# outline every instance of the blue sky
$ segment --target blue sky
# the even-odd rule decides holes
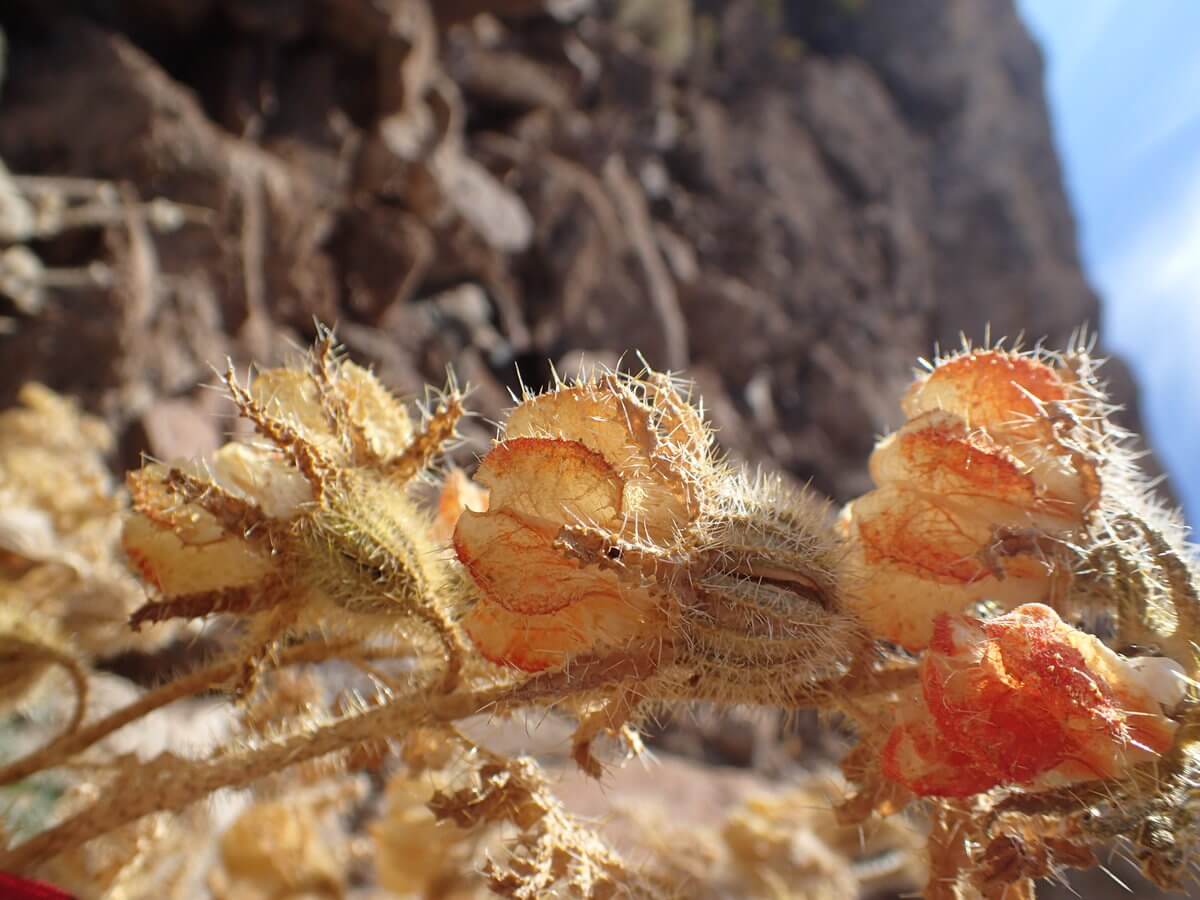
[[[1200,2],[1196,0],[1017,0],[1018,9],[1044,50],[1047,87],[1056,140],[1080,230],[1080,248],[1089,278],[1103,299],[1103,339],[1127,358],[1140,380],[1150,436],[1193,523],[1200,523]]]

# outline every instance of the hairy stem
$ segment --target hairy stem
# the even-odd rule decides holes
[[[432,697],[424,694],[388,699],[367,709],[304,730],[254,742],[243,749],[218,753],[200,760],[186,760],[167,752],[140,766],[121,773],[88,807],[0,856],[0,870],[21,871],[147,815],[160,812],[177,812],[219,789],[243,787],[260,778],[289,767],[405,731],[422,724],[451,722],[489,711],[501,711],[574,692],[606,686],[637,675],[629,665],[614,665],[611,659],[599,658],[575,664],[569,672],[551,672],[517,684],[496,682],[475,690]]]
[[[69,728],[49,743],[0,769],[0,785],[12,784],[40,771],[57,766],[123,727],[176,700],[191,696],[228,680],[240,671],[241,658],[229,658],[169,682],[143,695],[133,702],[82,728]],[[349,642],[334,643],[318,641],[292,647],[280,654],[279,665],[284,666],[322,660],[349,647]],[[81,702],[73,721],[77,726],[83,711]],[[76,683],[81,697],[86,695],[86,684]]]

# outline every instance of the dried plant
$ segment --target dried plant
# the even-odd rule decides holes
[[[265,371],[248,387],[241,386],[230,366],[224,382],[238,410],[270,445],[228,444],[206,468],[150,465],[129,476],[134,511],[123,536],[125,549],[145,579],[164,596],[134,613],[132,624],[225,613],[239,616],[248,624],[242,689],[249,685],[258,666],[285,636],[320,632],[366,638],[391,633],[397,619],[421,624],[441,642],[444,657],[442,691],[455,687],[463,661],[463,646],[451,620],[463,596],[462,580],[430,541],[431,519],[412,502],[407,491],[451,439],[462,411],[461,397],[453,383],[415,430],[407,413],[367,371],[336,359],[331,336],[322,337],[306,368]]]
[[[138,637],[127,628],[128,615],[145,600],[144,591],[125,565],[119,547],[121,497],[104,462],[113,438],[101,421],[80,413],[74,404],[38,384],[27,385],[19,392],[20,406],[0,413],[0,715],[49,705],[58,716],[64,741],[74,735],[82,723],[89,690],[88,667],[97,658],[132,648],[152,648],[172,637],[172,628]],[[75,700],[64,714],[58,702],[59,672],[66,676]]]
[[[87,656],[158,644],[172,635],[169,629],[138,637],[127,628],[128,615],[146,599],[143,590],[126,566],[119,548],[122,500],[104,460],[112,446],[112,435],[100,420],[81,414],[74,404],[40,385],[30,383],[19,392],[20,406],[0,413],[0,591],[11,591],[15,603],[19,595],[55,624],[81,654]]]
[[[871,463],[879,489],[849,506],[842,523],[865,574],[865,587],[850,601],[877,635],[920,651],[920,684],[879,703],[846,708],[860,726],[863,742],[845,767],[864,789],[847,814],[903,805],[908,791],[934,798],[933,868],[926,896],[949,897],[974,888],[996,897],[1009,888],[1030,895],[1034,879],[1090,859],[1088,845],[1125,836],[1148,878],[1166,889],[1181,884],[1195,837],[1190,789],[1196,712],[1196,564],[1176,519],[1152,501],[1132,462],[1128,435],[1116,428],[1084,346],[1059,355],[973,348],[935,362],[904,399],[910,423],[878,446]],[[1125,829],[1105,826],[1119,813]]]
[[[0,866],[51,875],[79,855],[136,842],[158,861],[201,799],[223,788],[253,789],[250,805],[219,832],[208,886],[223,897],[300,890],[339,895],[349,868],[366,864],[385,888],[469,897],[486,887],[505,896],[852,896],[874,877],[918,877],[914,819],[927,821],[928,897],[1030,897],[1035,879],[1096,864],[1095,847],[1126,840],[1149,880],[1168,888],[1183,883],[1195,843],[1197,611],[1193,558],[1176,519],[1151,501],[1082,344],[1059,354],[972,347],[933,362],[903,400],[909,422],[878,445],[870,464],[878,488],[849,504],[836,524],[822,501],[772,475],[751,476],[721,457],[686,385],[664,374],[599,372],[520,398],[473,478],[439,466],[464,407],[454,381],[413,415],[368,372],[341,358],[325,331],[309,356],[241,383],[230,366],[223,385],[258,437],[231,442],[205,463],[152,463],[131,474],[123,547],[151,594],[130,623],[219,618],[228,625],[225,655],[106,714],[84,716],[88,656],[65,644],[71,612],[0,594],[0,667],[11,665],[8,693],[25,697],[56,666],[76,678],[81,711],[57,739],[0,769],[0,785],[61,769],[75,785],[51,825],[0,854]],[[452,727],[462,718],[552,707],[578,717],[572,757],[588,775],[604,776],[593,742],[607,731],[638,752],[637,725],[659,706],[696,701],[823,709],[855,727],[857,743],[842,762],[849,792],[834,812],[811,814],[814,786],[751,801],[715,832],[668,830],[648,863],[634,865],[561,806],[536,762],[478,747]],[[155,709],[214,688],[242,701],[240,725],[205,756],[167,751],[144,761],[105,753],[102,740]],[[346,834],[341,811],[363,800],[355,769],[388,774],[383,808],[361,838]],[[852,835],[869,819],[889,864],[868,863]],[[50,517],[61,497],[34,492],[28,508]],[[442,481],[436,509],[421,503],[417,484]],[[28,579],[44,562],[28,554],[8,578]],[[704,847],[700,874],[685,848]]]
[[[842,608],[839,586],[845,554],[832,537],[823,505],[769,476],[750,477],[718,459],[708,428],[675,381],[649,370],[635,377],[604,372],[572,384],[559,384],[541,396],[526,395],[507,420],[497,445],[483,460],[475,477],[491,491],[487,511],[463,513],[454,536],[455,551],[483,595],[462,622],[483,657],[525,671],[565,669],[578,657],[611,654],[615,663],[635,661],[636,677],[587,715],[576,738],[576,758],[590,773],[600,772],[587,747],[597,732],[623,728],[648,702],[679,699],[791,704],[811,699],[816,685],[844,673],[866,641],[855,619]]]

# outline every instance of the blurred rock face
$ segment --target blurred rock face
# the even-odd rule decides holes
[[[37,254],[43,273],[78,271],[99,259],[112,269],[111,283],[47,277],[37,310],[0,298],[0,406],[29,378],[80,395],[118,428],[125,463],[145,448],[166,456],[212,445],[212,401],[194,387],[224,355],[270,363],[311,332],[313,317],[340,324],[339,336],[393,388],[414,392],[453,363],[483,414],[496,418],[519,376],[535,386],[549,377],[548,359],[568,369],[638,349],[654,367],[685,369],[698,380],[724,445],[750,459],[771,459],[840,500],[867,489],[865,462],[875,435],[897,426],[895,403],[913,360],[959,334],[1064,339],[1073,328],[1098,319],[1097,302],[1082,278],[1042,94],[1040,56],[1007,1],[826,2],[520,3],[330,0],[257,3],[138,0],[67,5],[19,1],[0,14],[10,47],[0,104],[0,157],[12,173],[111,181],[108,214],[72,219],[37,236],[4,238]],[[159,196],[185,211],[166,227],[147,202]]]

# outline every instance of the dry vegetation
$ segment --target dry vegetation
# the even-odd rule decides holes
[[[999,139],[1038,149],[1023,108],[988,119],[970,97],[1021,101],[1013,78],[968,71],[962,109],[927,96],[894,59],[811,54],[788,27],[828,42],[858,21],[887,25],[889,3],[761,3],[336,0],[252,5],[229,0],[79,3],[79,16],[21,0],[0,22],[13,36],[1,135],[0,242],[0,395],[16,400],[0,417],[0,872],[62,886],[82,898],[510,897],[1017,898],[1118,857],[1163,889],[1189,883],[1195,854],[1197,562],[1177,519],[1154,500],[1082,342],[1057,353],[970,347],[927,364],[892,410],[911,357],[968,314],[1057,333],[1093,312],[1038,166]],[[989,22],[1000,4],[955,5],[950,37],[1006,72],[1018,50]],[[743,772],[681,759],[662,748],[733,741],[753,730]],[[963,176],[976,127],[986,136],[988,168]],[[809,475],[844,508],[799,485],[783,469]],[[671,374],[617,355],[632,346]],[[741,459],[773,460],[782,471],[751,471]],[[996,235],[977,252],[954,236]],[[868,477],[858,463],[880,431]]]
[[[105,428],[34,384],[1,428],[4,704],[24,745],[0,770],[6,793],[4,868],[60,883],[87,896],[293,895],[556,896],[855,897],[882,875],[863,862],[865,834],[886,859],[883,887],[926,875],[925,897],[1032,897],[1034,880],[1098,864],[1096,852],[1118,838],[1157,886],[1173,888],[1191,877],[1197,607],[1192,558],[1177,522],[1148,498],[1082,346],[1057,354],[970,348],[932,363],[905,395],[906,426],[879,442],[870,464],[877,487],[833,517],[824,503],[770,475],[749,475],[722,457],[685,383],[657,372],[596,372],[518,399],[472,481],[442,462],[465,406],[455,381],[414,407],[400,403],[322,334],[314,348],[288,367],[223,378],[225,390],[255,432],[192,464],[151,463],[129,474],[127,495],[109,482],[98,459]],[[487,736],[504,718],[550,711],[576,719],[571,755],[586,775],[604,780],[613,755],[595,744],[605,734],[642,754],[638,726],[657,710],[691,702],[821,710],[855,733],[839,779],[828,773],[748,799],[716,829],[664,826],[650,807],[629,814],[636,861],[562,806],[537,759],[489,749]],[[203,624],[213,658],[143,694],[114,701],[93,661],[114,642],[160,643]],[[143,730],[170,703],[211,718],[206,749],[124,750],[114,736]]]

